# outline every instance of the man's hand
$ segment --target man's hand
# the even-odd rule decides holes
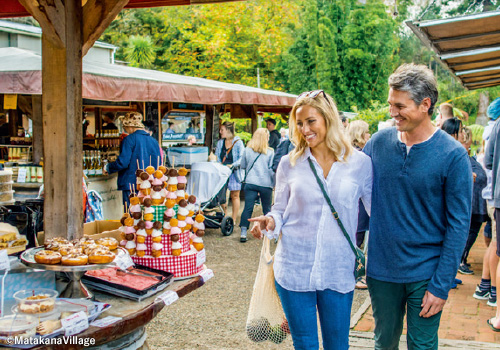
[[[423,299],[421,304],[422,310],[419,315],[421,317],[428,318],[435,315],[440,312],[443,308],[446,302],[446,300],[440,298],[435,296],[431,293],[428,291],[426,291]]]
[[[267,229],[265,230],[272,231],[275,229],[275,222],[273,218],[272,217],[262,216],[261,216],[249,219],[250,222],[254,222],[254,224],[251,230],[252,235],[257,239],[261,239],[263,236],[262,230]]]

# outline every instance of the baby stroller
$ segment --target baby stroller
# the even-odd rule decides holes
[[[226,203],[226,194],[227,184],[232,171],[228,167],[216,162],[198,162],[191,165],[191,171],[187,185],[187,192],[193,194],[197,197],[197,201],[205,217],[204,223],[207,228],[220,228],[223,235],[228,236],[232,234],[234,227],[234,222],[232,217],[226,216],[221,204]]]

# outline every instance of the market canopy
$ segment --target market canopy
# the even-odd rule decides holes
[[[82,97],[97,100],[104,100],[117,102],[124,101],[160,101],[198,103],[211,105],[224,104],[241,104],[248,105],[284,107],[289,110],[295,101],[297,95],[251,87],[243,85],[226,83],[217,81],[119,65],[90,62],[83,62],[83,82]],[[10,47],[0,49],[0,93],[7,94],[21,94],[38,95],[42,94],[42,56],[36,53],[28,50]]]
[[[193,5],[236,1],[244,1],[242,0],[129,0],[129,1],[125,8],[146,8],[166,6]],[[0,9],[0,18],[16,17],[31,16],[31,14],[21,5],[19,0],[1,0]],[[82,4],[86,4],[87,0],[82,0]]]
[[[461,82],[465,88],[472,90],[500,85],[500,11],[493,11],[473,15],[463,16],[439,20],[417,21],[407,21],[406,23],[426,46],[433,50],[437,55],[441,63],[453,73]]]

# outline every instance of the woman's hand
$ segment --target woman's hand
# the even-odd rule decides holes
[[[253,218],[249,219],[250,222],[254,222],[254,224],[251,230],[252,235],[257,239],[261,239],[263,236],[262,230],[267,229],[265,230],[272,231],[275,229],[275,222],[273,218],[272,217],[264,216],[260,216]]]

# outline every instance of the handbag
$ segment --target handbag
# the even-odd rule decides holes
[[[270,254],[270,239],[264,236],[258,269],[250,302],[248,315],[246,325],[246,331],[248,338],[254,342],[262,342],[267,340],[277,344],[282,343],[286,337],[286,333],[290,333],[287,321],[281,303],[279,296],[276,290],[273,267],[274,256]]]
[[[246,179],[248,174],[254,165],[255,163],[262,154],[263,153],[259,153],[259,154],[248,169],[246,169],[244,178],[243,179],[241,182],[242,188],[243,191],[246,183]]]
[[[355,266],[354,275],[356,279],[365,275],[366,270],[365,267],[366,262],[365,257],[363,251],[353,244],[348,234],[345,229],[343,224],[329,197],[326,191],[320,178],[319,177],[312,161],[309,157],[308,160],[309,164],[314,174],[324,196],[332,212],[332,214],[341,229],[349,244],[354,253],[356,259]]]

